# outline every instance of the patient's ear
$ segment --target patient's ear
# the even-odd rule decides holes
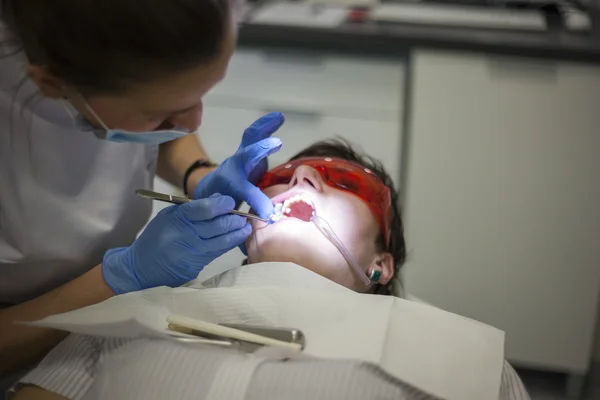
[[[381,274],[377,283],[382,285],[386,285],[394,276],[394,261],[393,257],[390,253],[386,252],[380,252],[382,253],[377,253],[371,264],[368,269],[367,274],[369,275],[372,270],[380,271]]]

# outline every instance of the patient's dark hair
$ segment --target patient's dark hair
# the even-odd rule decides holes
[[[399,204],[399,195],[390,176],[385,170],[382,164],[374,158],[359,152],[355,149],[346,141],[342,139],[331,139],[315,143],[294,156],[290,160],[307,157],[328,157],[344,159],[357,163],[367,168],[377,175],[390,190],[392,206],[392,214],[390,223],[391,231],[389,247],[386,247],[383,236],[380,234],[376,241],[378,251],[387,251],[393,256],[395,267],[395,279],[400,283],[400,270],[406,259],[406,251],[401,212]],[[375,289],[375,293],[382,294],[393,294],[393,280],[386,285],[378,285]]]
[[[9,44],[24,51],[30,63],[47,68],[51,73],[85,94],[118,93],[125,90],[131,85],[159,79],[215,59],[219,53],[231,20],[231,3],[227,0],[0,0],[0,18],[8,27],[14,39],[1,44],[4,48]]]

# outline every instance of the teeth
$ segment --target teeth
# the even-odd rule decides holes
[[[284,201],[283,206],[283,208],[287,210],[288,213],[289,211],[289,207],[290,205],[301,201],[306,203],[314,207],[310,198],[304,194],[300,194],[291,197]]]
[[[277,203],[279,204],[275,204],[274,209],[274,214],[271,215],[269,219],[274,222],[277,222],[282,216],[282,212],[283,204],[281,203]]]
[[[275,222],[279,220],[288,217],[284,214],[291,212],[290,206],[295,203],[301,201],[306,203],[310,205],[314,208],[313,204],[309,197],[303,194],[299,194],[289,198],[282,203],[276,204],[274,208],[276,212],[271,216],[271,220]],[[314,209],[312,215],[315,215]]]

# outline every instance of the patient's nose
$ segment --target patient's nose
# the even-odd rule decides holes
[[[291,180],[290,179],[289,187],[291,190],[294,186],[309,185],[319,192],[322,192],[323,188],[323,181],[321,176],[318,171],[311,167],[302,165],[297,167]]]

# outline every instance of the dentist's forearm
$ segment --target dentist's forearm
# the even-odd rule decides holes
[[[83,275],[39,297],[15,306],[0,310],[0,376],[11,372],[19,368],[25,367],[38,361],[50,350],[68,334],[64,332],[52,329],[29,327],[15,322],[22,321],[35,321],[50,315],[66,312],[101,302],[113,296],[113,292],[104,280],[100,264],[83,274]]]
[[[210,160],[204,149],[200,143],[196,135],[191,134],[181,138],[161,144],[159,148],[159,153],[157,169],[157,175],[179,188],[181,188],[186,170],[197,160]],[[187,187],[191,194],[199,181],[214,168],[200,168],[191,173],[187,181]]]

